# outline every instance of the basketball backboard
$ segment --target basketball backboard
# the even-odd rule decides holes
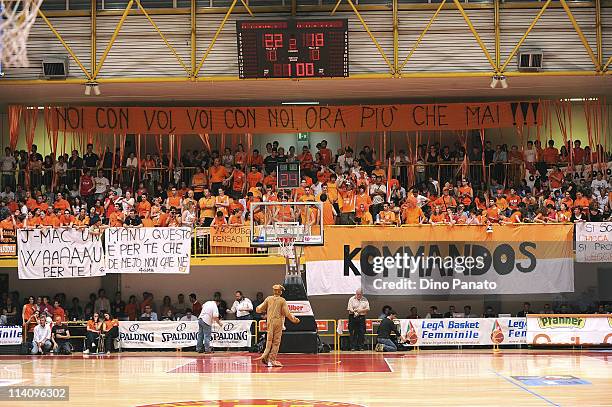
[[[295,235],[296,239],[295,245],[323,245],[324,237],[322,218],[322,211],[323,207],[321,202],[256,202],[251,204],[250,214],[251,224],[251,246],[279,246],[278,236]]]

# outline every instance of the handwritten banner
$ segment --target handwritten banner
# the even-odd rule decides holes
[[[612,262],[612,222],[579,222],[575,224],[575,234],[576,262],[585,262],[598,263],[596,262],[608,263]]]
[[[87,277],[96,277],[105,275],[104,267],[104,255],[100,235],[92,233],[87,229],[57,228],[53,229],[20,229],[16,232],[19,246],[18,253],[18,274],[20,279],[49,279]]]
[[[109,228],[105,230],[105,244],[107,273],[169,273],[188,274],[190,266],[191,242],[191,229],[186,227],[178,228]]]
[[[236,226],[222,225],[220,226],[214,226],[210,228],[210,245],[216,247],[250,247],[250,228],[247,226]]]
[[[85,106],[52,108],[46,122],[48,129],[73,132],[169,134],[224,133],[348,132],[373,131],[461,130],[469,129],[513,127],[517,125],[533,126],[542,124],[542,110],[540,102],[492,102],[486,103],[368,105],[334,106],[281,106],[259,107],[105,107]]]

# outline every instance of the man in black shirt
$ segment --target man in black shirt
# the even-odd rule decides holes
[[[51,336],[53,343],[54,352],[57,354],[64,354],[68,355],[71,354],[70,335],[67,325],[62,319],[60,315],[56,317],[56,322],[52,329],[52,334]]]
[[[98,163],[99,159],[98,155],[93,152],[93,144],[88,144],[87,147],[87,151],[83,158],[84,167],[92,169],[93,168],[97,168]]]
[[[393,352],[397,351],[397,346],[390,336],[393,331],[397,338],[401,338],[401,334],[398,328],[394,322],[397,317],[397,313],[391,309],[388,316],[382,319],[378,329],[377,340],[377,344],[374,351],[381,352]]]
[[[141,227],[142,225],[142,221],[140,217],[141,216],[136,215],[135,209],[131,209],[129,213],[129,216],[125,219],[124,224],[124,226]]]
[[[276,171],[278,162],[277,151],[278,150],[273,149],[270,156],[265,157],[264,162],[265,169],[267,174],[269,175],[272,171]]]

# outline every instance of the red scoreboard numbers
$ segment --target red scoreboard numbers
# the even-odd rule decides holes
[[[303,20],[291,19],[279,20],[237,21],[239,72],[241,78],[293,78],[316,77],[348,77],[348,21],[344,19],[307,19]]]

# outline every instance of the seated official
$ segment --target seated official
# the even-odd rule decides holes
[[[156,312],[152,311],[152,309],[150,305],[146,305],[144,308],[144,313],[142,313],[139,319],[141,321],[158,321],[158,317]]]
[[[51,331],[52,335],[51,337],[53,344],[54,354],[63,354],[68,355],[72,353],[72,348],[70,342],[70,333],[67,324],[63,320],[61,316],[57,315],[55,321],[56,321]]]
[[[198,319],[197,317],[192,314],[192,310],[188,308],[188,309],[185,310],[185,315],[179,319],[181,320],[179,321],[197,321]]]
[[[100,336],[102,329],[102,322],[99,317],[99,315],[96,311],[88,322],[87,327],[85,348],[83,351],[84,354],[93,353],[97,352]]]
[[[394,321],[397,317],[397,313],[392,310],[388,311],[388,316],[382,319],[378,329],[377,338],[377,344],[374,351],[381,352],[393,352],[397,351],[397,346],[390,336],[393,331],[398,339],[401,338],[401,334],[399,330]]]
[[[47,322],[45,316],[39,318],[39,323],[34,329],[32,345],[32,355],[49,353],[48,352],[52,349],[51,332],[50,326]]]
[[[104,315],[104,319],[102,323],[102,334],[104,338],[105,349],[107,354],[115,350],[113,344],[115,338],[117,338],[119,334],[118,329],[118,320],[111,317],[109,313],[105,312]]]

